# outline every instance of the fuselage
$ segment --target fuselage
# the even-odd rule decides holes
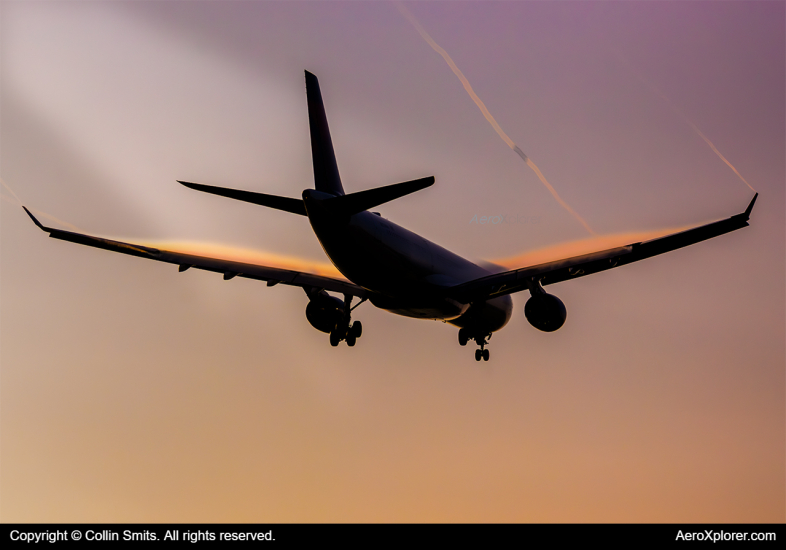
[[[417,318],[443,320],[460,327],[466,327],[479,331],[493,332],[503,327],[512,315],[512,302],[510,295],[475,303],[461,303],[447,296],[445,290],[450,287],[491,274],[488,270],[372,212],[361,212],[345,219],[338,219],[320,206],[321,199],[331,196],[318,191],[306,190],[303,195],[310,223],[327,256],[340,272],[352,282],[372,292],[370,300],[375,306],[400,315]]]

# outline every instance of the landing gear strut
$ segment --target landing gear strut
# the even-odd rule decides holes
[[[491,353],[484,347],[488,344],[487,339],[491,339],[491,333],[485,334],[478,334],[470,332],[468,328],[460,328],[458,336],[460,346],[465,346],[469,340],[474,340],[481,347],[475,351],[475,360],[478,361],[483,360],[488,361]]]

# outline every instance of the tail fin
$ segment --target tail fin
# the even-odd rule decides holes
[[[315,185],[316,190],[338,195],[345,195],[341,182],[329,130],[328,124],[317,77],[310,72],[305,71],[308,110]]]

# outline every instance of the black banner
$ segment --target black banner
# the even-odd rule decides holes
[[[220,543],[263,545],[345,542],[367,543],[386,540],[390,542],[439,541],[440,545],[455,543],[483,545],[516,542],[628,542],[645,540],[658,545],[669,543],[688,546],[697,543],[762,544],[769,545],[784,540],[784,524],[727,524],[721,525],[667,524],[392,524],[2,524],[0,537],[13,545],[50,544],[77,542],[89,545],[94,543],[122,545],[133,543],[157,546]]]

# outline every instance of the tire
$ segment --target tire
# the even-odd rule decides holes
[[[346,342],[349,347],[353,347],[356,343],[356,337],[353,335],[355,334],[351,334],[347,336],[346,341]]]
[[[479,349],[475,351],[475,359],[476,361],[480,361],[481,359],[482,353],[480,349]]]
[[[490,354],[489,350],[485,349],[484,351],[483,349],[482,356],[484,361],[489,361],[490,355]]]
[[[467,344],[469,339],[466,333],[465,329],[460,329],[458,335],[459,345],[464,346]]]
[[[361,337],[362,333],[362,325],[360,321],[355,321],[352,325],[351,329],[350,331],[354,338],[356,339]]]
[[[330,333],[330,342],[331,346],[336,347],[337,347],[341,339],[339,333],[335,330]]]

